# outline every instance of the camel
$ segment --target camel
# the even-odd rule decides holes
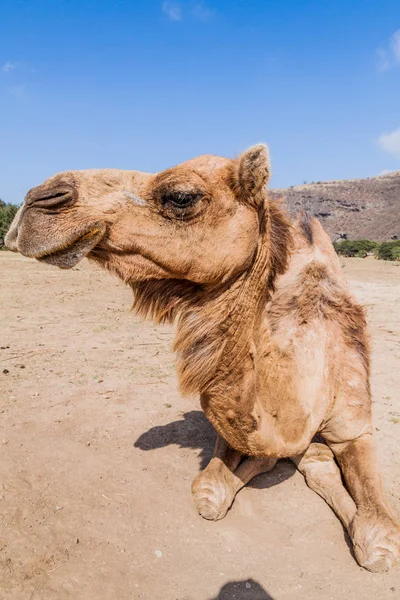
[[[372,432],[369,349],[365,312],[349,291],[332,244],[318,221],[304,213],[292,224],[280,204],[269,200],[267,190],[270,168],[267,146],[259,143],[233,160],[209,155],[198,157],[156,174],[133,171],[107,170],[72,171],[58,174],[28,192],[5,240],[9,249],[61,268],[70,268],[86,257],[118,276],[133,289],[135,311],[160,323],[176,322],[175,348],[181,392],[200,395],[201,407],[218,434],[213,458],[191,485],[197,512],[206,519],[217,520],[225,516],[239,490],[257,475],[271,470],[280,458],[291,458],[309,486],[332,507],[350,536],[358,564],[375,573],[389,569],[400,555],[400,528],[384,498]]]

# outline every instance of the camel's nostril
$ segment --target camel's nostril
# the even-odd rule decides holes
[[[47,195],[42,196],[41,200],[42,199],[50,200],[64,198],[70,195],[71,192],[69,191],[58,191],[56,192],[49,192],[49,194]]]
[[[76,196],[76,193],[74,187],[68,184],[64,184],[59,186],[46,189],[40,186],[29,191],[25,200],[25,205],[28,206],[35,204],[35,206],[39,206],[45,208],[52,208],[61,206],[74,200]]]

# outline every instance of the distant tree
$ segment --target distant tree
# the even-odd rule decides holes
[[[367,239],[355,240],[345,240],[341,240],[333,243],[334,246],[337,253],[349,257],[365,258],[369,254],[374,254],[379,259],[383,260],[396,261],[400,260],[400,240],[396,240],[379,243]]]
[[[334,243],[335,250],[339,254],[350,257],[357,257],[362,258],[366,257],[370,253],[375,252],[380,245],[376,242],[365,239],[359,240],[342,240]]]
[[[400,259],[400,240],[395,240],[393,241],[385,242],[381,244],[378,250],[377,255],[379,259],[395,261]]]
[[[0,248],[4,247],[4,239],[7,232],[11,224],[18,209],[18,207],[14,205],[4,203],[0,198]]]

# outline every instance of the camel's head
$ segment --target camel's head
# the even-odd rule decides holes
[[[135,171],[103,170],[65,172],[55,176],[28,192],[6,238],[6,244],[10,249],[62,268],[72,268],[86,255],[119,272],[124,279],[132,283],[148,280],[185,280],[199,285],[226,281],[246,268],[254,255],[259,236],[259,215],[265,201],[265,187],[269,177],[268,153],[264,144],[250,149],[235,160],[209,156],[199,157],[154,175]]]

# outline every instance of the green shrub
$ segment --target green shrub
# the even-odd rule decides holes
[[[364,258],[368,255],[366,254],[376,251],[379,246],[377,242],[365,239],[359,240],[344,240],[333,244],[337,253],[349,257],[357,257]]]
[[[396,240],[380,243],[365,239],[360,240],[342,240],[333,244],[337,253],[347,257],[353,257],[364,258],[369,254],[373,252],[378,259],[391,261],[400,260],[400,240]]]
[[[380,245],[377,251],[377,256],[379,259],[392,261],[400,259],[400,240],[393,240],[395,241],[384,242]]]
[[[0,199],[0,250],[4,245],[4,239],[7,232],[11,224],[18,209],[18,207],[14,205],[10,204],[5,204]]]

